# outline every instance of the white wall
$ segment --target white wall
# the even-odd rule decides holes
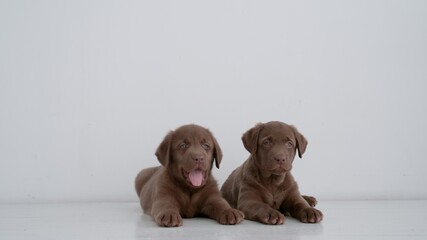
[[[196,123],[210,128],[222,146],[224,159],[220,170],[213,171],[220,185],[232,170],[248,157],[240,140],[241,134],[258,122],[278,120],[293,124],[308,138],[309,144],[304,159],[295,161],[294,172],[303,193],[312,194],[321,199],[368,199],[427,198],[426,176],[427,160],[424,152],[427,148],[427,1],[421,1],[235,1],[84,1],[29,1],[0,1],[0,202],[105,201],[136,201],[133,185],[134,176],[142,168],[158,164],[153,152],[168,131],[186,123]]]

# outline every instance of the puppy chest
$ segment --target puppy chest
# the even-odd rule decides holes
[[[275,209],[279,209],[283,202],[285,198],[285,196],[284,192],[280,192],[276,190],[272,190],[274,191],[271,191],[267,194],[264,195],[264,201],[270,206]]]
[[[271,206],[275,209],[279,209],[282,204],[284,200],[284,198],[283,194],[274,194],[272,200]]]
[[[180,202],[180,213],[182,217],[187,218],[191,218],[196,216],[200,214],[200,208],[202,204],[201,202],[194,198],[190,196],[186,196],[185,198],[181,198],[179,202]]]
[[[191,218],[196,216],[199,215],[197,206],[191,205],[189,205],[183,208],[181,208],[181,216],[185,218]]]

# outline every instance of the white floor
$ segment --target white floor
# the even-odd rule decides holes
[[[297,239],[406,239],[427,239],[427,201],[321,201],[317,207],[323,211],[325,218],[321,224],[304,224],[288,217],[284,225],[274,226],[269,226],[247,220],[237,226],[223,226],[212,220],[200,218],[190,219],[184,219],[184,226],[177,228],[162,228],[157,226],[148,215],[143,215],[138,203],[97,203],[75,204],[22,204],[0,205],[0,239],[4,240],[23,239],[55,239],[77,239],[81,240],[90,239],[201,239],[205,240],[210,239],[220,240],[225,239],[284,239],[288,240]]]

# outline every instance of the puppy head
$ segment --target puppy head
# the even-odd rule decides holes
[[[258,168],[271,175],[280,175],[291,170],[292,168],[292,163],[297,150],[300,158],[302,157],[307,145],[307,141],[302,134],[300,134],[296,128],[281,122],[269,122],[267,123],[260,123],[243,134],[242,139],[244,146],[251,154]]]
[[[217,168],[219,168],[222,157],[222,152],[215,138],[208,129],[195,125],[186,125],[168,133],[157,149],[155,154],[160,162],[174,178],[192,188],[200,188],[205,184],[210,174],[214,160]]]

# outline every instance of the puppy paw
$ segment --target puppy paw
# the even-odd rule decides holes
[[[317,204],[317,199],[315,197],[311,196],[302,196],[305,200],[311,207],[315,207]]]
[[[318,223],[323,220],[323,216],[322,212],[314,208],[307,208],[302,210],[295,216],[295,217],[304,223]]]
[[[179,213],[171,211],[166,211],[158,214],[155,218],[156,223],[160,226],[167,227],[177,227],[182,225],[182,219]]]
[[[272,225],[278,225],[283,224],[285,220],[285,216],[277,210],[271,209],[264,212],[263,212],[259,215],[259,219],[261,223]]]
[[[232,208],[230,208],[221,213],[220,217],[218,221],[220,224],[227,225],[234,225],[239,223],[244,219],[244,215],[243,212],[240,211]]]

